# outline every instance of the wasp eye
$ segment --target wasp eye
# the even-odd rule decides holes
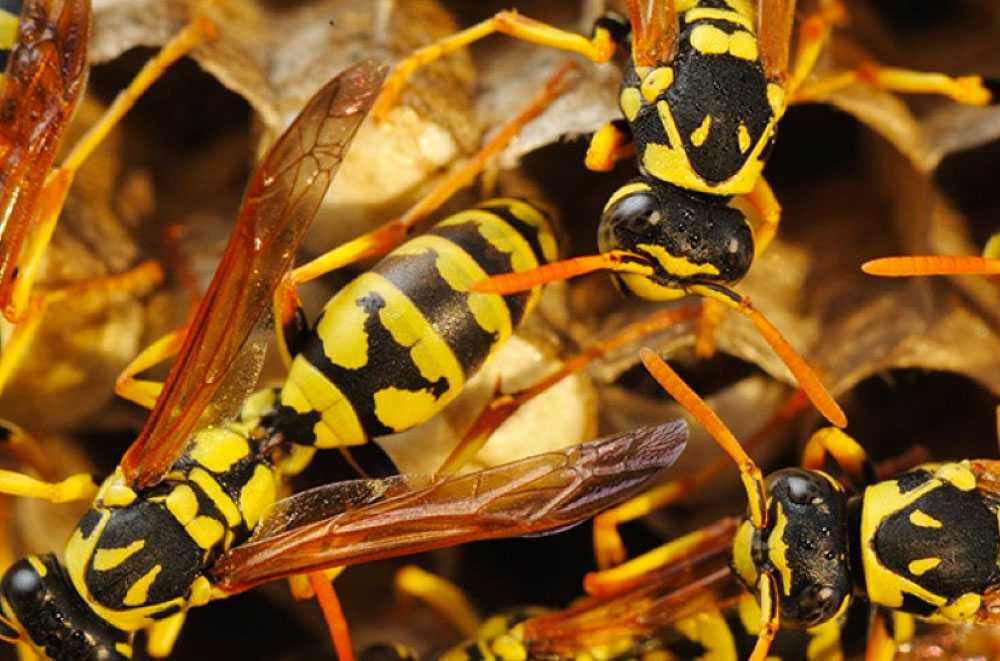
[[[603,252],[618,249],[634,251],[638,244],[654,240],[650,235],[652,230],[663,222],[663,215],[656,197],[650,192],[634,192],[625,195],[606,208],[601,218],[598,235],[599,248]]]
[[[789,501],[801,505],[819,504],[823,500],[821,492],[818,486],[810,476],[789,476],[786,481]]]

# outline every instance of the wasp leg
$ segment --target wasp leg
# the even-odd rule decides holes
[[[624,120],[616,120],[605,124],[594,133],[590,141],[585,158],[585,165],[590,171],[610,172],[618,161],[635,156],[635,148],[628,125]]]
[[[290,591],[294,599],[299,600],[304,600],[313,598],[316,594],[312,586],[309,574],[290,575],[287,579]],[[332,581],[344,571],[345,567],[334,567],[320,571],[325,576],[327,581]]]
[[[657,311],[645,318],[627,325],[608,338],[589,347],[578,354],[564,360],[561,367],[528,387],[516,392],[507,394],[495,393],[492,401],[488,404],[439,468],[436,475],[449,475],[458,471],[477,454],[496,430],[523,405],[567,377],[583,369],[592,362],[610,352],[634,342],[641,338],[678,323],[696,318],[699,313],[701,302],[687,304]]]
[[[71,476],[59,482],[48,482],[31,477],[25,474],[6,470],[0,470],[0,494],[40,499],[55,503],[92,500],[98,488],[91,475],[82,473]]]
[[[396,571],[394,583],[397,592],[408,597],[415,598],[430,605],[434,610],[441,614],[466,638],[474,639],[481,625],[480,618],[464,593],[458,586],[443,578],[414,565],[408,565]]]
[[[489,35],[498,32],[519,39],[582,55],[593,62],[600,63],[609,61],[615,53],[617,45],[611,31],[598,22],[591,38],[559,29],[511,11],[501,11],[494,16],[455,34],[419,49],[397,63],[391,74],[386,78],[379,96],[371,110],[375,119],[384,119],[397,102],[402,90],[413,73],[421,67]]]
[[[564,92],[567,77],[576,67],[575,63],[567,62],[558,68],[531,103],[509,122],[501,127],[486,144],[463,165],[451,173],[435,186],[431,192],[402,215],[363,235],[341,245],[288,273],[279,284],[274,293],[274,316],[279,329],[278,336],[279,349],[286,366],[290,365],[306,325],[296,289],[299,285],[366,258],[387,253],[405,240],[413,227],[435,211],[459,190],[473,181],[491,158],[504,149],[526,124],[536,117]]]
[[[155,406],[156,400],[163,387],[163,383],[147,380],[136,379],[136,375],[177,355],[184,341],[186,328],[182,328],[171,332],[160,338],[140,352],[124,369],[116,380],[115,391],[119,396],[150,410]]]
[[[804,450],[802,464],[807,469],[824,470],[827,457],[831,457],[845,473],[859,491],[865,487],[877,481],[876,471],[869,457],[860,444],[841,430],[833,427],[826,427],[815,432],[809,439]]]
[[[669,506],[705,485],[722,472],[729,463],[728,458],[721,458],[684,479],[665,483],[596,516],[594,520],[593,535],[596,561],[599,568],[605,569],[622,563],[627,556],[623,541],[618,530],[619,525],[643,517],[656,510]],[[802,390],[796,390],[775,413],[745,444],[747,452],[761,445],[765,440],[771,438],[778,429],[792,419],[807,405],[808,399]]]
[[[25,240],[25,248],[18,264],[18,274],[12,286],[10,303],[4,313],[10,319],[19,320],[29,307],[32,290],[42,255],[47,247],[63,207],[67,193],[80,166],[149,87],[177,60],[186,54],[205,37],[214,35],[214,25],[204,17],[197,17],[166,44],[156,56],[149,60],[128,86],[120,92],[101,118],[74,146],[64,161],[50,173],[46,180],[39,204]]]
[[[637,585],[646,579],[651,572],[663,570],[677,565],[702,554],[726,549],[731,545],[737,524],[736,519],[730,517],[718,521],[706,527],[689,533],[656,548],[613,568],[589,573],[584,577],[584,589],[588,594],[599,597],[620,593]]]
[[[768,651],[778,631],[780,624],[780,614],[778,600],[778,591],[775,577],[767,572],[761,574],[758,584],[758,595],[761,613],[760,630],[754,647],[748,661],[763,661],[768,658]]]
[[[171,654],[184,624],[187,612],[181,611],[163,620],[157,621],[146,629],[147,637],[146,647],[148,655],[154,658],[166,658]]]
[[[794,64],[785,85],[786,99],[797,100],[799,91],[804,82],[815,67],[820,55],[830,40],[833,28],[845,18],[845,10],[839,0],[828,0],[822,3],[818,12],[805,17],[800,23]]]
[[[315,593],[326,621],[331,638],[339,661],[354,661],[353,649],[346,621],[338,598],[330,581],[323,572],[314,572],[309,574],[309,581]]]
[[[68,299],[96,295],[107,295],[119,292],[141,295],[162,281],[163,275],[162,269],[156,261],[146,261],[131,269],[122,273],[93,279],[58,289],[49,289],[35,294],[24,309],[19,323],[15,326],[0,355],[0,393],[4,389],[30,348],[48,306]]]
[[[702,312],[698,321],[694,350],[696,356],[700,359],[708,359],[714,356],[716,350],[715,335],[718,327],[726,316],[727,310],[725,305],[716,300],[708,299],[703,302]]]

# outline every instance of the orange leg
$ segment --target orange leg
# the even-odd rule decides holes
[[[119,396],[147,409],[152,409],[163,386],[160,382],[137,379],[137,375],[177,355],[185,339],[186,328],[181,328],[165,335],[141,351],[124,369],[116,380],[115,391]]]
[[[324,616],[339,661],[354,661],[353,649],[346,621],[338,598],[331,583],[323,572],[309,573],[309,579]]]
[[[459,190],[471,183],[493,157],[505,148],[524,126],[537,116],[564,92],[569,74],[578,66],[568,61],[559,67],[531,103],[509,122],[501,127],[485,145],[463,165],[437,184],[431,192],[400,217],[389,221],[378,228],[343,244],[292,271],[284,277],[274,293],[274,314],[281,332],[278,333],[279,347],[286,364],[290,364],[302,320],[300,303],[296,290],[297,286],[366,258],[387,253],[405,240],[412,228],[433,213]]]

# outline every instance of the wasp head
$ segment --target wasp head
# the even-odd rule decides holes
[[[132,657],[128,634],[112,627],[97,616],[86,604],[74,588],[55,556],[48,554],[43,556],[29,556],[12,565],[0,581],[0,637],[10,642],[21,641],[29,644],[46,657],[58,661],[82,660],[93,661],[123,661]]]

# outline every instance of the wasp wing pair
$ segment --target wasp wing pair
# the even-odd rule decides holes
[[[673,462],[684,446],[686,424],[677,422],[627,433],[554,453],[544,454],[469,475],[436,481],[405,476],[330,484],[275,503],[259,525],[251,540],[229,551],[210,571],[218,590],[233,594],[265,581],[299,573],[431,549],[477,539],[532,534],[569,527],[647,486],[651,477]],[[147,423],[120,463],[124,476],[133,489],[141,489],[157,483],[180,456],[196,429],[232,415],[246,393],[227,388],[227,380],[235,377],[246,391],[253,387],[256,374],[231,374],[244,371],[241,356],[268,314],[274,289],[292,266],[299,240],[315,213],[355,133],[367,114],[384,77],[384,68],[367,60],[345,71],[316,94],[259,165],[247,189],[234,232]]]

